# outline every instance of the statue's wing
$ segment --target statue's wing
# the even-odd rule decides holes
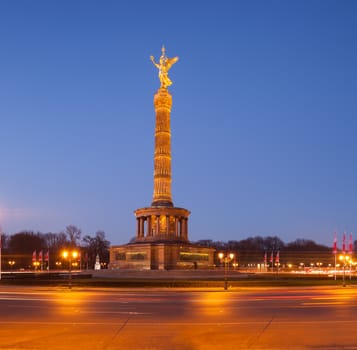
[[[167,70],[169,70],[173,64],[175,64],[177,62],[179,58],[178,57],[174,57],[172,58],[167,58]]]

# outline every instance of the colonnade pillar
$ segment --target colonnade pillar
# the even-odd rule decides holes
[[[143,208],[135,212],[137,223],[137,230],[136,239],[140,241],[155,241],[155,239],[162,240],[179,240],[188,241],[188,216],[190,213],[184,209],[180,208],[157,208],[153,209],[149,208]]]
[[[147,236],[152,236],[153,234],[152,229],[152,225],[151,216],[148,216],[147,219]]]

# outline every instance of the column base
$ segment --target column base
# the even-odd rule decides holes
[[[151,206],[154,207],[173,207],[173,202],[164,200],[157,200],[159,201],[155,201],[151,203]]]

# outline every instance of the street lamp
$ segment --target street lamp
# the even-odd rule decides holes
[[[224,263],[224,290],[226,290],[228,289],[227,280],[227,274],[228,270],[229,262],[233,260],[235,255],[232,253],[230,253],[226,255],[224,253],[220,252],[218,255],[220,261]]]
[[[72,259],[76,259],[78,256],[78,252],[75,250],[69,251],[65,250],[64,252],[63,250],[62,256],[64,259],[68,259],[69,261],[69,269],[68,282],[68,286],[70,290],[72,287]]]
[[[345,254],[341,254],[339,257],[339,259],[343,264],[343,287],[346,287],[345,276],[346,261],[347,262],[351,261],[349,256]]]
[[[35,271],[39,268],[40,264],[40,262],[38,261],[34,261],[33,264]]]
[[[321,271],[323,263],[321,262],[316,262],[316,264],[318,271],[317,271],[319,275],[322,271]]]
[[[13,260],[9,260],[8,263],[10,267],[10,270],[13,270],[13,266],[15,265],[15,261]]]

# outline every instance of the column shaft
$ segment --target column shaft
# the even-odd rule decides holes
[[[154,103],[156,115],[155,138],[154,165],[154,190],[152,206],[173,206],[171,191],[171,136],[170,117],[172,101],[172,97],[166,88],[160,88],[154,97]]]

